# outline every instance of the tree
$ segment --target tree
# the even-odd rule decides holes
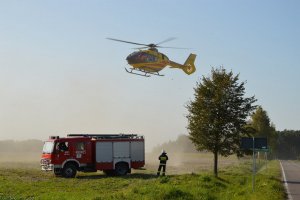
[[[277,142],[278,141],[277,145],[278,145],[277,155],[279,159],[300,159],[300,144],[299,146],[300,140],[300,130],[285,130],[281,131],[277,131],[278,138]]]
[[[252,121],[251,120],[251,125],[256,131],[255,135],[258,136],[267,136],[267,135],[270,131],[271,126],[270,125],[270,120],[268,116],[266,111],[260,106],[258,106],[256,110],[251,117]]]
[[[187,128],[189,132],[190,138],[198,150],[206,150],[211,151],[214,155],[214,175],[218,177],[218,155],[227,156],[238,152],[241,137],[245,132],[246,119],[256,107],[252,105],[256,100],[254,96],[247,98],[244,97],[245,93],[244,82],[238,83],[239,75],[233,75],[232,71],[228,72],[222,67],[216,69],[212,68],[210,77],[202,77],[202,81],[198,82],[194,89],[195,93],[195,98],[186,105],[189,112],[187,116],[188,122]]]
[[[251,121],[250,125],[255,131],[254,135],[257,137],[266,137],[268,142],[269,148],[270,148],[272,153],[271,155],[275,153],[276,149],[277,139],[278,138],[277,135],[274,125],[270,123],[270,119],[266,111],[260,106],[258,106],[256,110],[251,117]]]

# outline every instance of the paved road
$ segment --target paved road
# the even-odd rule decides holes
[[[288,199],[293,200],[300,200],[300,162],[287,160],[288,161],[284,161],[282,160],[281,162],[282,172],[284,180],[284,183],[287,189],[288,195]]]

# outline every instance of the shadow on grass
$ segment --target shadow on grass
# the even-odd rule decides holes
[[[79,179],[105,179],[110,178],[114,177],[112,178],[129,179],[150,179],[159,178],[156,175],[152,174],[136,173],[134,174],[130,174],[123,176],[111,176],[103,174],[98,174],[88,175],[80,176],[80,175],[75,178]]]
[[[216,179],[225,183],[229,183],[229,181],[225,179],[220,177],[216,177]]]

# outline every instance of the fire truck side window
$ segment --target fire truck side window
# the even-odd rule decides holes
[[[83,142],[78,142],[76,145],[76,151],[84,151],[85,149],[85,143]]]
[[[56,149],[63,152],[64,151],[68,151],[69,147],[68,149],[68,142],[61,142],[57,144],[57,148]]]

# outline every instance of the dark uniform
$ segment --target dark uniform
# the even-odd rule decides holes
[[[166,156],[167,153],[163,151],[163,152],[159,157],[158,159],[160,160],[160,164],[158,168],[157,174],[159,177],[161,169],[163,168],[162,176],[163,174],[163,176],[165,175],[166,165],[168,158],[167,154]]]
[[[62,142],[58,144],[58,149],[63,152],[66,151],[68,151],[68,148],[65,142]]]

